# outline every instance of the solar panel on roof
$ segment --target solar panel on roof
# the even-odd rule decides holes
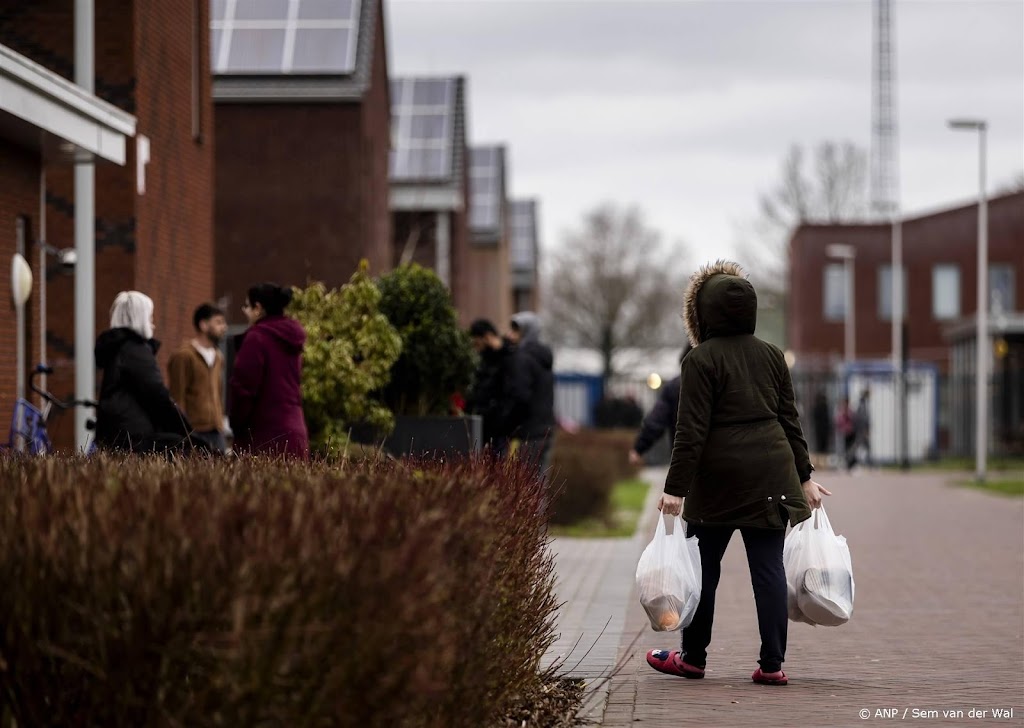
[[[515,201],[510,204],[510,256],[513,269],[522,270],[532,270],[535,265],[536,229],[534,204],[530,201]]]
[[[470,213],[469,217],[470,227],[475,230],[491,232],[498,231],[501,225],[502,190],[501,179],[502,174],[500,150],[496,147],[483,147],[470,150]]]
[[[390,167],[392,180],[443,180],[451,177],[453,170],[453,147],[455,103],[455,85],[453,79],[400,79],[392,82],[392,136],[393,148]]]
[[[355,71],[360,5],[359,0],[215,0],[211,3],[212,65],[216,74],[260,75],[291,74],[305,75],[326,74],[348,75]]]
[[[343,20],[354,17],[357,12],[355,0],[304,0],[299,5],[298,19],[303,20],[330,19]]]

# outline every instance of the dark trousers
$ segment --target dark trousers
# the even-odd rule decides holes
[[[525,462],[535,468],[542,479],[547,480],[550,463],[552,437],[541,438],[522,440],[519,446],[518,456]]]
[[[857,437],[855,433],[851,433],[844,436],[845,453],[848,470],[852,470],[857,463],[857,455],[856,451],[857,441]]]
[[[549,492],[550,478],[550,466],[552,437],[522,440],[517,452],[517,457],[534,469],[543,485],[542,501],[540,511],[544,518],[550,517],[551,497]]]
[[[779,671],[784,660],[788,633],[787,586],[783,563],[784,529],[740,528],[746,552],[754,594],[761,641],[759,665],[767,673]],[[688,524],[687,536],[698,537],[702,571],[702,589],[701,598],[692,623],[682,631],[682,657],[688,664],[702,668],[706,665],[708,647],[711,641],[716,591],[721,573],[721,562],[735,528],[724,526],[705,526]]]

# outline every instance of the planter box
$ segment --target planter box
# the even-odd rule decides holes
[[[475,415],[461,417],[443,416],[415,417],[411,416],[397,416],[395,428],[384,444],[386,450],[397,457],[408,455],[421,456],[442,455],[467,455],[480,450],[482,446],[482,417]]]

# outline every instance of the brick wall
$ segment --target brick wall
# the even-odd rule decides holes
[[[191,319],[196,305],[213,298],[213,179],[214,148],[213,109],[210,94],[208,0],[179,0],[173,4],[162,0],[137,0],[135,46],[139,133],[149,137],[151,146],[150,162],[145,169],[146,193],[136,199],[136,223],[135,285],[158,302],[155,318],[158,337],[166,343],[160,357],[163,363],[178,346],[193,335]],[[193,61],[198,62],[198,125],[193,122]],[[125,170],[124,188],[135,181],[135,168]],[[193,59],[194,42],[199,41],[197,58]]]
[[[16,366],[16,327],[15,308],[11,298],[10,261],[17,250],[16,224],[19,216],[27,216],[29,224],[25,255],[33,270],[34,278],[39,275],[35,264],[37,249],[30,243],[38,217],[38,189],[40,162],[37,154],[0,139],[0,260],[3,264],[3,273],[0,277],[0,340],[5,343],[0,348],[0,426],[4,427],[0,435],[0,441],[6,442],[10,419],[15,399],[17,371]],[[33,363],[34,323],[37,317],[38,285],[34,285],[30,306],[26,306],[26,320],[29,325],[26,332],[28,346],[25,363],[30,367]]]
[[[151,138],[151,162],[146,171],[146,195],[137,196],[135,142],[129,139],[126,165],[96,164],[96,332],[108,328],[110,304],[118,291],[135,288],[150,294],[156,302],[157,335],[169,343],[160,354],[162,363],[190,329],[191,308],[212,296],[212,135],[207,133],[201,145],[192,140],[192,99],[193,47],[198,40],[203,129],[211,130],[212,108],[209,99],[209,35],[207,27],[209,0],[178,0],[171,4],[157,0],[95,0],[95,94],[138,117],[137,133]],[[37,0],[32,3],[0,0],[0,42],[73,80],[73,0]],[[74,281],[51,262],[48,278],[48,358],[56,371],[48,385],[57,396],[69,396],[74,390]],[[74,246],[74,186],[71,166],[47,166],[47,240],[58,248]],[[58,417],[51,425],[51,436],[60,447],[72,442],[72,417]],[[193,35],[194,20],[202,21],[201,33]]]
[[[363,144],[360,107],[355,104],[218,104],[216,111],[216,193],[215,202],[216,254],[216,293],[230,299],[229,319],[242,321],[240,308],[249,286],[267,280],[284,285],[304,285],[310,281],[322,281],[333,287],[347,282],[363,255],[365,221],[371,214],[364,203]]]
[[[500,329],[508,325],[511,314],[510,305],[508,269],[508,252],[505,243],[496,245],[483,245],[471,244],[467,253],[467,271],[466,300],[463,306],[464,317],[468,322],[478,318],[487,318]]]
[[[856,247],[855,274],[856,350],[857,358],[887,358],[891,352],[891,323],[879,317],[879,268],[891,262],[891,229],[884,225],[855,225],[847,226],[803,226],[792,239],[788,328],[788,342],[799,358],[826,361],[843,356],[844,321],[825,321],[823,310],[824,268],[829,262],[825,250],[830,243],[847,244]],[[977,205],[906,221],[903,225],[904,264],[907,270],[908,331],[911,358],[938,363],[944,370],[948,363],[948,346],[942,331],[951,322],[935,320],[932,307],[932,268],[938,264],[955,264],[960,268],[960,308],[962,317],[973,316],[976,310]],[[989,262],[1015,265],[1015,310],[1024,310],[1024,192],[991,200],[989,207]]]

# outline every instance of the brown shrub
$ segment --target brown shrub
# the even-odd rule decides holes
[[[638,470],[628,463],[627,455],[636,434],[626,430],[582,430],[574,433],[559,430],[553,443],[551,466],[551,484],[554,495],[550,522],[560,525],[570,524],[589,518],[607,518],[609,514],[609,498],[615,484],[624,479],[635,477]]]
[[[541,495],[538,485],[515,465],[489,466],[480,461],[446,465],[381,463],[338,467],[251,460],[218,463],[96,458],[0,461],[0,724],[36,725],[341,726],[469,726],[501,711],[538,687],[538,661],[552,640],[552,565],[537,518]]]

